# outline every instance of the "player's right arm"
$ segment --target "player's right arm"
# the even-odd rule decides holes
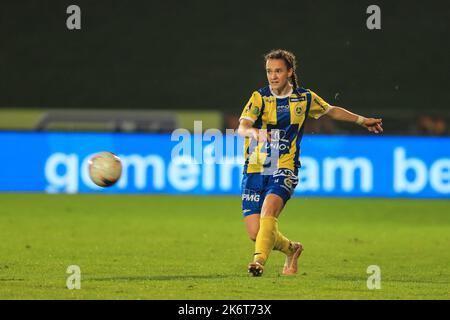
[[[249,137],[254,139],[257,140],[259,132],[259,130],[258,129],[253,127],[253,122],[247,119],[242,119],[241,117],[240,121],[238,131],[237,131],[240,136],[245,137]]]
[[[263,141],[268,140],[267,135],[267,131],[256,128],[254,126],[255,121],[261,116],[262,104],[262,98],[259,92],[255,91],[252,95],[247,103],[244,108],[240,117],[239,122],[238,134],[243,137],[249,137],[258,141]]]

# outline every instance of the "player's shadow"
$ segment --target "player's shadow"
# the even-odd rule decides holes
[[[188,280],[196,280],[215,279],[236,278],[236,275],[162,275],[158,276],[129,276],[107,277],[85,277],[84,281],[142,281],[153,281]]]

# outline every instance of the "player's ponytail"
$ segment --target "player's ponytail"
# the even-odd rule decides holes
[[[288,69],[293,69],[293,72],[291,78],[290,76],[290,81],[293,87],[294,91],[296,91],[299,86],[299,81],[298,77],[296,73],[297,63],[295,55],[293,53],[286,50],[279,49],[275,49],[268,53],[264,56],[265,60],[265,62],[270,59],[279,59],[284,60]]]
[[[291,83],[293,86],[294,90],[297,90],[298,86],[299,88],[299,83],[298,78],[296,74],[295,70],[294,68],[293,75],[291,77]]]

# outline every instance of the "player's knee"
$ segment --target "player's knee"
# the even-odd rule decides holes
[[[262,216],[267,217],[269,216],[276,217],[278,216],[282,208],[276,205],[268,205],[264,208],[263,209]]]
[[[257,232],[255,231],[256,232],[251,231],[253,232],[249,232],[249,237],[251,241],[256,241],[257,236]]]
[[[268,217],[266,216],[270,216],[277,217],[283,208],[284,204],[284,203],[281,197],[277,195],[274,195],[270,194],[264,203],[262,210],[262,215]]]

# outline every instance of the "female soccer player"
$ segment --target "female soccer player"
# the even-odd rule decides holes
[[[290,275],[297,273],[297,261],[303,249],[301,243],[288,240],[278,229],[278,218],[284,206],[291,196],[298,181],[297,175],[300,164],[299,158],[300,144],[306,119],[310,117],[317,119],[325,114],[335,120],[353,122],[364,127],[369,131],[377,134],[383,132],[381,119],[366,118],[348,111],[343,108],[330,105],[312,91],[298,86],[298,79],[296,73],[296,59],[293,53],[283,50],[273,50],[265,56],[268,85],[254,92],[242,112],[238,133],[245,138],[245,163],[242,184],[243,215],[249,237],[255,242],[254,260],[248,265],[248,272],[255,276],[261,276],[266,262],[272,250],[278,250],[287,255],[282,274]]]

